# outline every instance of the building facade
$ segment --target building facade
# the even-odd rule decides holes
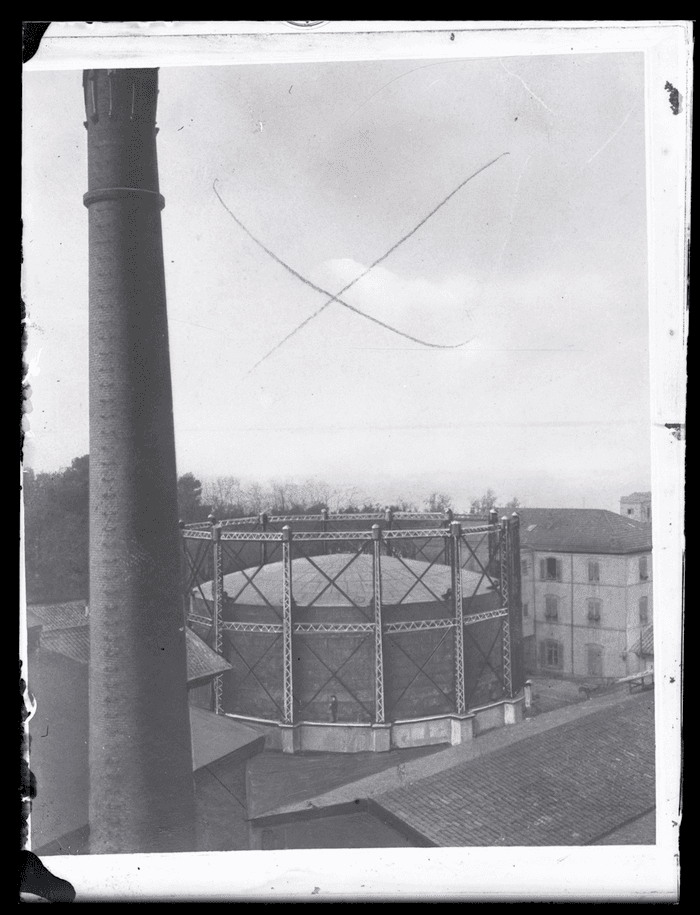
[[[602,680],[619,678],[643,670],[646,660],[632,650],[652,620],[652,557],[651,526],[608,511],[589,509],[523,509],[521,513],[521,562],[523,633],[526,671],[542,675]]]
[[[651,510],[651,492],[635,492],[627,496],[623,496],[620,501],[620,514],[628,518],[646,523],[650,523],[652,519]]]

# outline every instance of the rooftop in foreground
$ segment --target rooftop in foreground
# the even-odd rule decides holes
[[[528,737],[478,759],[472,759],[433,776],[374,798],[382,807],[439,846],[498,846],[591,845],[628,823],[648,816],[655,808],[654,694],[645,693],[552,729],[543,734]],[[527,730],[527,722],[519,730]]]
[[[374,815],[408,837],[413,845],[442,846],[543,846],[601,844],[655,844],[654,699],[651,691],[631,696],[622,685],[610,694],[564,707],[505,729],[487,732],[470,742],[423,755],[398,759],[391,767],[370,771],[356,764],[352,770],[313,783],[313,772],[323,768],[323,756],[291,759],[278,754],[277,762],[262,755],[249,762],[248,805],[255,829],[277,843],[267,847],[298,848],[295,829],[320,818],[336,816],[367,803]],[[274,792],[265,788],[273,780]]]

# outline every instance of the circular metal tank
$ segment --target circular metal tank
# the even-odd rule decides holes
[[[374,636],[374,560],[371,553],[338,553],[291,560],[293,721],[370,724],[377,720],[377,649]],[[456,710],[453,569],[448,565],[382,555],[381,562],[381,599],[384,717],[388,721],[422,718],[452,713]],[[284,563],[276,562],[227,574],[223,577],[222,650],[232,669],[223,676],[222,709],[225,713],[281,722],[284,717],[283,639]],[[461,569],[465,617],[497,609],[500,598],[485,575]],[[213,603],[214,582],[205,582],[192,604],[201,622]],[[472,690],[477,701],[496,699],[493,670],[481,671],[482,690]]]

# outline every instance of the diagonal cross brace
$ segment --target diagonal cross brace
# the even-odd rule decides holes
[[[393,703],[394,710],[421,673],[426,677],[444,697],[451,701],[453,697],[447,694],[430,676],[425,670],[425,666],[430,662],[449,634],[451,630],[445,629],[442,636],[425,661],[421,665],[403,649],[403,647],[394,639],[390,639],[390,643],[401,651],[408,660],[417,668],[417,672],[399,696]]]
[[[366,642],[368,636],[364,636],[338,669],[334,671],[311,647],[306,640],[302,641],[305,647],[326,669],[331,675],[310,699],[306,702],[302,708],[308,707],[327,686],[332,680],[336,679],[342,686],[355,700],[368,715],[372,714],[366,706],[346,684],[339,675],[342,670]]]
[[[262,655],[256,660],[252,666],[248,663],[246,659],[237,647],[234,640],[229,640],[229,645],[239,657],[248,671],[246,675],[239,683],[244,683],[248,676],[252,676],[267,695],[270,700],[282,716],[283,710],[268,690],[264,683],[260,679],[255,672],[255,669],[271,650],[279,640],[280,635],[276,635]]]

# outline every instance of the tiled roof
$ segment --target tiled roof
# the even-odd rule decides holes
[[[629,495],[621,497],[620,501],[623,503],[651,500],[651,492],[635,492]]]
[[[208,678],[231,669],[231,665],[222,657],[217,654],[196,634],[188,626],[186,630],[187,642],[187,654],[188,682]]]
[[[61,654],[85,665],[89,664],[89,631],[88,618],[79,614],[73,605],[58,604],[52,605],[31,606],[28,610],[42,625],[41,644],[45,649]],[[187,657],[187,681],[191,682],[209,678],[230,669],[231,665],[208,646],[197,634],[187,627],[186,631]],[[82,602],[83,612],[86,605]]]
[[[613,831],[620,823],[650,811],[655,801],[654,703],[647,695],[600,710],[468,761],[373,798],[377,803],[438,846],[583,846]]]
[[[88,622],[87,602],[84,600],[47,605],[32,604],[27,606],[28,624],[40,624],[44,632],[49,630],[80,626],[86,626]]]
[[[637,521],[610,511],[599,509],[567,509],[525,508],[519,511],[521,545],[537,550],[546,550],[577,553],[601,553],[624,554],[650,551],[652,547],[652,535],[651,524]]]
[[[342,553],[313,557],[313,562],[303,556],[292,561],[293,598],[297,607],[309,606],[313,603],[320,606],[369,606],[373,596],[373,560],[372,555]],[[450,566],[435,563],[431,568],[427,562],[383,556],[381,561],[382,583],[382,599],[384,604],[431,602],[442,597],[452,586]],[[250,605],[282,605],[283,593],[283,563],[272,563],[258,569],[231,573],[224,577],[224,587],[227,594],[239,602]],[[476,573],[463,569],[462,576],[465,594],[483,593],[489,582]],[[206,598],[211,599],[212,583],[208,582],[201,587]]]
[[[85,625],[81,627],[61,629],[42,629],[41,638],[41,644],[43,648],[63,655],[85,665],[89,664],[89,627]]]
[[[653,623],[646,626],[642,631],[639,638],[635,643],[631,649],[632,652],[640,657],[653,657],[654,653],[654,629]]]

